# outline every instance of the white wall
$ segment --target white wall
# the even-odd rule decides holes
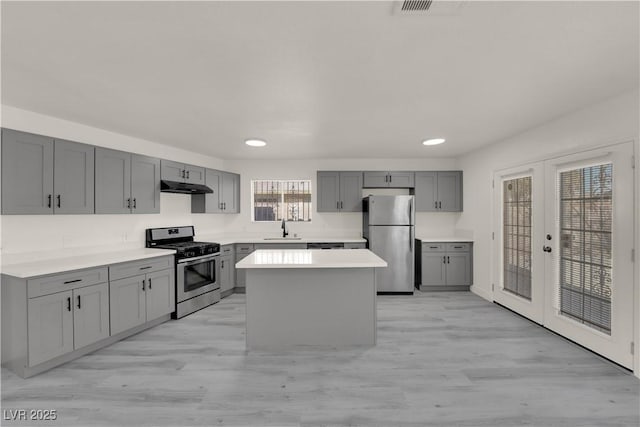
[[[276,237],[281,232],[280,225],[273,223],[256,223],[251,221],[251,180],[268,179],[310,179],[313,193],[317,187],[316,176],[318,170],[338,170],[342,171],[353,170],[449,170],[455,168],[455,159],[441,158],[443,159],[306,159],[273,161],[231,160],[225,161],[225,168],[241,174],[241,214],[230,216],[226,220],[226,231],[262,235],[271,234]],[[361,236],[362,220],[362,213],[317,213],[316,208],[316,196],[314,192],[312,219],[311,223],[289,223],[289,231],[291,235],[297,233],[302,236]],[[416,213],[416,235],[435,236],[444,236],[451,235],[460,216],[460,213]],[[364,194],[379,194],[385,190],[365,189]],[[404,191],[395,190],[394,193],[400,193]]]
[[[161,214],[144,215],[1,215],[2,234],[1,238],[3,262],[10,263],[12,259],[21,259],[12,254],[45,250],[52,250],[98,246],[124,243],[136,247],[144,247],[144,230],[149,227],[156,227],[178,225],[195,225],[198,232],[218,232],[224,228],[224,219],[222,215],[191,215],[190,197],[186,195],[161,193]],[[2,106],[1,126],[8,128],[70,140],[203,166],[214,168],[223,168],[223,162],[219,159],[152,142],[83,125],[7,106]]]
[[[457,224],[458,228],[472,230],[475,238],[474,258],[474,292],[491,300],[491,237],[493,220],[492,215],[492,194],[491,183],[494,171],[550,157],[557,154],[582,151],[590,147],[633,140],[638,141],[640,123],[640,110],[637,90],[608,99],[567,115],[518,135],[471,153],[460,158],[458,165],[464,172],[464,211]],[[640,187],[640,181],[636,173],[636,187]]]

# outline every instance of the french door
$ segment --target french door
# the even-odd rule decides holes
[[[497,249],[494,276],[495,280],[493,297],[495,301],[519,313],[533,321],[542,324],[544,311],[544,256],[539,250],[543,244],[543,237],[540,230],[544,229],[544,164],[540,162],[497,172],[494,177],[495,208],[497,223],[494,229],[494,242]]]
[[[496,257],[494,300],[564,336],[628,368],[632,368],[631,343],[633,339],[633,266],[632,253],[634,241],[634,177],[632,165],[633,145],[626,143],[556,158],[521,168],[496,173],[494,184],[497,214]]]

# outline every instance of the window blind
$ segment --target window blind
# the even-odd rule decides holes
[[[531,301],[531,209],[532,205],[531,190],[531,176],[503,181],[503,289]]]
[[[608,163],[561,172],[559,179],[560,210],[559,214],[560,248],[559,260],[560,282],[559,290],[560,312],[588,326],[606,333],[611,333],[612,255],[611,254],[612,242],[613,183],[612,179],[613,167],[612,163]]]

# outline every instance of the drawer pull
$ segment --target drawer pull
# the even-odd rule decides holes
[[[81,309],[81,297],[82,296],[78,295],[77,300],[77,308],[80,309]]]
[[[461,249],[464,247],[462,246],[454,246],[455,249]]]
[[[430,249],[437,249],[440,247],[436,246],[430,246]]]
[[[152,266],[147,266],[143,267],[140,267],[140,270],[144,270],[152,268]]]
[[[67,310],[70,311],[71,311],[71,297],[68,297],[67,300]]]
[[[73,280],[65,281],[64,284],[68,284],[73,283],[80,282],[84,279],[75,279]]]

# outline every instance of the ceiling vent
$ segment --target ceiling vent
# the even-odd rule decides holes
[[[470,0],[394,0],[393,13],[395,15],[418,15],[441,16],[452,16],[459,15],[462,10]]]
[[[402,2],[401,10],[404,12],[423,11],[427,11],[430,7],[433,1],[434,0],[406,0]]]

